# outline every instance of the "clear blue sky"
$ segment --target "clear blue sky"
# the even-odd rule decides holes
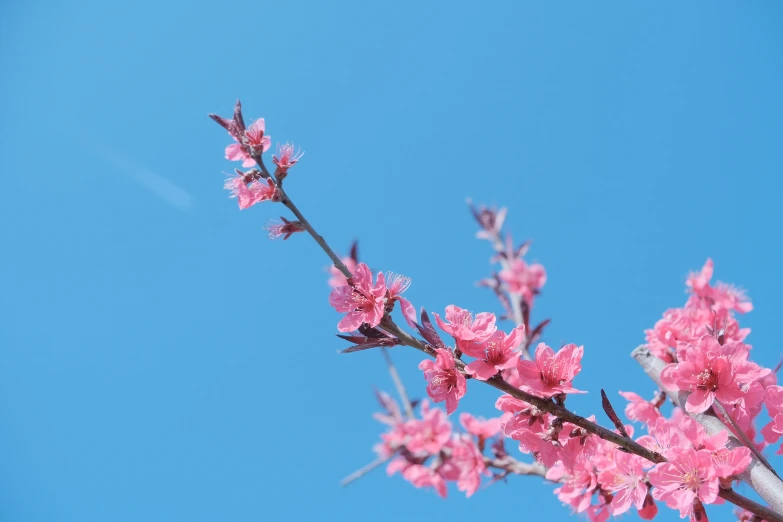
[[[361,254],[374,268],[405,273],[415,280],[408,297],[434,311],[452,302],[476,310],[498,310],[493,297],[472,283],[489,273],[487,248],[476,240],[464,198],[510,206],[509,224],[518,237],[534,239],[531,259],[545,263],[550,277],[534,317],[552,317],[547,341],[585,344],[584,370],[576,384],[590,393],[573,401],[580,413],[599,413],[599,387],[651,393],[653,388],[627,356],[666,307],[682,305],[685,274],[713,256],[718,278],[747,288],[757,309],[744,319],[758,362],[773,366],[779,356],[783,148],[781,2],[476,2],[256,1],[249,2],[87,1],[52,2],[7,0],[0,3],[0,163],[5,183],[0,195],[0,521],[21,522],[344,520],[469,520],[492,511],[530,519],[565,519],[568,512],[541,481],[522,478],[494,486],[466,500],[455,491],[447,501],[378,472],[343,490],[338,479],[369,461],[380,427],[373,420],[373,385],[392,390],[379,353],[337,356],[343,344],[332,335],[339,316],[327,306],[326,259],[305,236],[271,243],[261,227],[282,210],[267,204],[240,213],[222,188],[226,134],[206,117],[208,112],[228,113],[239,96],[249,117],[265,117],[273,141],[295,140],[307,153],[287,182],[291,195],[334,246],[345,251],[353,238],[361,239]],[[412,396],[424,393],[417,353],[396,348],[393,353]],[[472,383],[464,403],[472,411],[492,416],[495,392]]]

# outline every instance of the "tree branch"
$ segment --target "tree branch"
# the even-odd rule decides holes
[[[386,458],[378,457],[378,458],[361,468],[355,471],[341,480],[339,484],[343,487],[348,485],[362,477],[373,470],[387,462],[391,458]]]
[[[665,457],[644,447],[637,443],[586,419],[549,400],[529,394],[511,385],[498,376],[484,382],[497,389],[579,427],[630,452],[655,463],[667,462]],[[739,478],[747,483],[778,512],[783,512],[783,482],[776,476],[754,456],[750,466]],[[278,189],[282,203],[291,210],[307,231],[330,258],[336,268],[349,279],[352,275],[345,265],[302,214],[287,195],[278,181]],[[762,517],[769,522],[783,522],[783,516],[744,497],[731,490],[720,490],[720,496]],[[397,336],[406,345],[412,347],[435,359],[435,351],[430,347],[401,329],[389,317],[385,316],[382,324],[384,329]],[[648,375],[660,385],[659,375],[663,367],[663,361],[653,356],[643,346],[632,353]],[[722,429],[728,429],[718,418],[701,415],[693,417],[705,426],[711,435]],[[259,154],[253,158],[261,169],[264,177],[271,177]],[[361,476],[381,464],[374,462],[351,475]],[[464,373],[465,363],[455,358],[456,367]],[[736,444],[741,444],[736,438],[732,437]],[[658,360],[659,366],[652,359]]]
[[[407,417],[409,419],[413,419],[414,415],[412,405],[409,399],[404,386],[386,348],[382,346],[381,350],[387,365],[390,374],[393,380]]]

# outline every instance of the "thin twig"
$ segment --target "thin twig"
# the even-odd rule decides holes
[[[381,347],[381,351],[387,364],[390,375],[396,387],[398,394],[399,395],[408,419],[413,419],[414,417],[413,409],[405,388],[393,363],[385,347]]]
[[[518,461],[509,456],[497,459],[493,459],[484,455],[484,462],[485,466],[503,470],[509,473],[520,475],[534,475],[542,477],[546,476],[547,469],[541,464],[537,462],[529,463]]]
[[[293,212],[297,219],[301,222],[305,229],[328,256],[332,261],[335,267],[347,278],[353,277],[351,273],[336,253],[332,250],[323,237],[318,234],[306,218],[302,214],[283,189],[278,181],[278,191],[282,203]],[[270,177],[269,171],[264,164],[261,155],[252,156],[266,177]]]
[[[344,478],[339,482],[340,486],[344,487],[348,485],[362,477],[373,470],[387,462],[390,458],[385,458],[379,457],[370,463],[352,473]]]

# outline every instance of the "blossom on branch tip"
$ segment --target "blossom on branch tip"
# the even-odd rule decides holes
[[[436,403],[446,401],[446,412],[451,415],[456,409],[459,401],[466,393],[466,380],[456,367],[455,361],[451,351],[444,349],[437,349],[435,362],[429,359],[422,361],[419,365],[419,369],[423,370],[425,379],[428,383],[426,388],[429,397]]]
[[[283,145],[277,144],[277,153],[271,157],[273,162],[277,167],[277,170],[275,174],[278,179],[285,176],[288,170],[300,160],[304,153],[300,150],[295,150],[294,144],[286,143]]]
[[[384,314],[384,300],[386,289],[383,273],[378,273],[374,286],[372,274],[366,264],[359,263],[353,273],[353,277],[349,280],[347,284],[333,289],[329,297],[330,305],[339,312],[348,314],[338,323],[338,330],[342,332],[349,332],[355,330],[365,322],[371,327],[378,326]]]
[[[242,114],[241,102],[237,101],[232,119],[228,120],[214,114],[209,115],[212,119],[225,128],[237,143],[230,145],[226,148],[226,158],[233,161],[243,160],[243,167],[253,166],[254,161],[253,156],[257,156],[268,150],[271,144],[271,138],[265,134],[265,123],[262,117],[246,128]]]
[[[581,370],[581,360],[584,349],[573,344],[568,344],[556,352],[544,343],[540,343],[536,349],[534,361],[518,360],[517,368],[522,384],[522,388],[543,397],[551,397],[559,394],[580,393],[586,393],[572,387],[572,380]]]
[[[416,310],[409,300],[400,296],[407,290],[411,283],[411,278],[403,275],[390,272],[386,272],[387,292],[387,306],[389,313],[393,308],[394,302],[399,301],[402,314],[408,325],[412,328],[416,328]]]
[[[707,302],[708,306],[717,311],[729,311],[733,310],[742,313],[750,312],[754,307],[743,291],[727,284],[718,282],[714,287],[710,283],[713,273],[714,265],[712,259],[708,259],[699,273],[691,273],[686,282],[686,284],[694,294],[694,296]]]
[[[241,143],[254,155],[259,155],[268,150],[271,145],[271,137],[265,134],[265,123],[264,118],[259,118],[245,131],[243,139],[241,139]]]
[[[476,238],[481,239],[493,240],[499,237],[507,214],[507,208],[503,207],[498,210],[481,206],[475,208],[469,200],[468,202],[471,212],[481,228],[476,234]]]
[[[290,221],[281,216],[282,222],[270,221],[264,227],[268,232],[268,237],[271,239],[276,239],[282,236],[285,241],[293,234],[299,232],[303,232],[305,229],[303,224],[299,221]]]

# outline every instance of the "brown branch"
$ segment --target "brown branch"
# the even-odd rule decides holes
[[[783,518],[782,516],[766,506],[759,504],[752,500],[737,493],[732,489],[719,489],[719,495],[720,497],[744,509],[753,513],[768,522],[780,522]]]
[[[498,376],[483,382],[501,391],[553,415],[566,422],[576,425],[597,436],[621,447],[654,463],[667,462],[663,456],[642,446],[636,442],[590,421],[583,417],[578,415],[549,399],[545,399],[525,392],[513,386]],[[436,354],[431,348],[401,329],[387,316],[382,323],[383,328],[398,337],[404,345],[413,347],[434,358]],[[465,363],[455,359],[455,363],[458,369],[464,373]]]

